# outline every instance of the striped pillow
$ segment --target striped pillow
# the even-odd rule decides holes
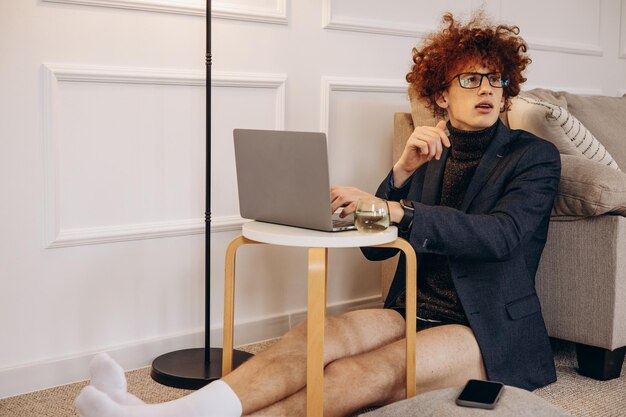
[[[598,162],[616,170],[620,170],[616,162],[606,149],[582,123],[564,108],[544,101],[531,98],[518,96],[512,100],[512,105],[508,115],[509,124],[512,129],[520,129],[525,130],[553,143],[559,150],[560,154],[582,156],[590,160]]]

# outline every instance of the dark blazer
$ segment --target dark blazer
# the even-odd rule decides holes
[[[470,325],[480,346],[488,379],[531,390],[556,381],[554,360],[535,288],[535,275],[546,240],[550,214],[558,188],[560,173],[560,158],[557,149],[551,144],[525,131],[511,130],[499,121],[499,125],[468,187],[460,210],[438,205],[448,149],[444,148],[444,153],[439,161],[433,160],[419,168],[401,188],[391,188],[388,176],[379,187],[376,196],[396,201],[402,198],[414,201],[415,211],[412,228],[407,238],[418,255],[418,262],[430,253],[448,256],[453,281]],[[384,307],[390,307],[404,286],[404,259],[401,258]],[[398,251],[386,249],[362,248],[368,259],[379,260],[392,256]]]

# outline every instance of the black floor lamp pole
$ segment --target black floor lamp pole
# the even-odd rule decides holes
[[[210,188],[211,166],[211,69],[212,65],[211,44],[211,0],[207,0],[206,5],[206,145],[206,177],[205,232],[205,348],[198,348],[186,349],[167,353],[156,358],[152,364],[151,377],[156,381],[164,385],[178,388],[193,389],[201,388],[210,382],[221,377],[222,373],[222,348],[211,348],[210,333],[210,305],[211,295],[210,262],[210,240],[211,206]],[[235,350],[233,356],[233,369],[253,355],[244,352]]]

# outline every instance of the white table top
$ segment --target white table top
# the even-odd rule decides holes
[[[340,248],[369,246],[387,243],[394,241],[397,237],[397,228],[392,226],[381,232],[372,233],[360,232],[356,230],[335,232],[325,232],[261,222],[255,221],[242,224],[242,231],[243,236],[254,241],[286,246]]]

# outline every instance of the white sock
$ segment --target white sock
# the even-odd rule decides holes
[[[125,377],[123,368],[111,358],[108,354],[100,353],[93,358],[90,364],[91,385],[109,396],[116,402],[123,405],[130,405],[145,404],[142,400],[127,391],[127,381]]]
[[[157,404],[123,405],[113,400],[110,396],[91,385],[84,388],[76,399],[75,404],[81,417],[240,417],[242,412],[241,402],[230,386],[221,380],[217,380],[199,390],[179,399],[163,403]]]

